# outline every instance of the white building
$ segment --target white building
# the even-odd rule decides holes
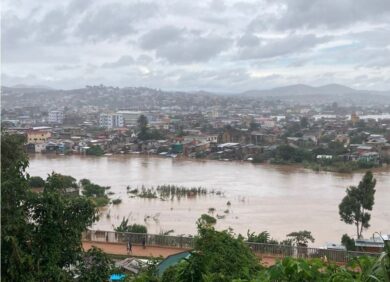
[[[141,115],[145,115],[143,112],[139,111],[134,111],[120,110],[122,111],[117,111],[117,115],[118,114],[123,116],[124,123],[128,126],[136,126],[138,120]]]
[[[114,128],[123,127],[124,125],[124,120],[122,115],[118,114],[101,114],[99,119],[99,123],[100,127],[110,128]]]
[[[62,111],[50,111],[48,115],[48,122],[51,124],[61,124],[63,123],[64,115]]]

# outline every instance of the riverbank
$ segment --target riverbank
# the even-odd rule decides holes
[[[272,167],[278,167],[283,169],[287,168],[296,169],[309,169],[315,172],[328,172],[346,174],[359,173],[363,173],[368,170],[374,172],[383,172],[390,171],[390,165],[385,163],[374,167],[362,168],[357,165],[355,165],[351,162],[338,162],[334,165],[326,165],[314,162],[304,162],[300,163],[292,162],[280,162],[276,161],[256,162],[249,160],[237,160],[219,159],[221,160],[202,158],[196,158],[180,155],[176,155],[175,157],[163,156],[152,154],[131,153],[129,154],[107,154],[100,156],[94,156],[77,154],[63,155],[65,154],[41,153],[30,153],[29,156],[43,156],[49,158],[54,158],[58,157],[65,158],[73,156],[84,158],[93,158],[91,159],[100,158],[141,158],[170,159],[178,161],[191,161],[197,163],[212,162],[225,163],[250,164],[261,167],[267,166]]]

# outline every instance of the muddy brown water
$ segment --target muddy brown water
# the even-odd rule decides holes
[[[249,230],[256,232],[268,230],[275,239],[284,239],[287,233],[299,230],[311,230],[316,239],[315,246],[320,246],[327,242],[339,242],[343,233],[354,235],[355,228],[340,221],[338,213],[338,205],[345,194],[346,187],[357,184],[364,173],[343,174],[324,172],[316,172],[298,167],[290,166],[257,165],[241,162],[201,161],[127,155],[100,157],[37,155],[30,156],[30,165],[28,171],[31,175],[47,176],[52,171],[73,176],[77,179],[87,178],[98,184],[111,187],[110,191],[115,193],[111,198],[122,198],[121,204],[101,209],[100,221],[94,224],[93,229],[111,230],[120,223],[124,216],[132,223],[146,224],[150,233],[159,233],[163,231],[174,230],[174,234],[196,234],[196,221],[202,213],[207,213],[210,208],[215,208],[214,216],[221,215],[226,217],[217,221],[216,229],[233,228],[234,232],[244,234]],[[175,184],[189,187],[198,186],[221,191],[223,195],[211,195],[188,199],[184,198],[164,201],[157,199],[130,198],[125,187],[155,186],[160,184]],[[372,212],[371,227],[364,233],[368,238],[374,231],[390,233],[390,168],[374,172],[377,182],[374,208]],[[227,201],[231,201],[231,207],[227,206]],[[224,213],[229,208],[229,213]]]

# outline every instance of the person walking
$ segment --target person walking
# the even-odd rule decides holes
[[[129,238],[127,245],[127,254],[133,253],[132,252],[132,244],[130,239]]]
[[[142,246],[144,250],[146,247],[146,240],[144,236],[142,240]]]

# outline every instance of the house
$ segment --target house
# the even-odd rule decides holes
[[[220,135],[218,139],[218,143],[237,143],[246,144],[250,143],[250,138],[251,140],[250,134],[248,131],[236,129],[232,127],[228,126],[224,128],[224,132]]]
[[[383,234],[383,235],[375,237],[374,235],[373,237],[366,239],[356,239],[355,241],[355,245],[358,249],[359,251],[370,252],[378,253],[383,251],[384,247],[384,244],[390,244],[390,234]]]
[[[363,162],[379,164],[379,153],[375,152],[364,152],[366,153],[362,153],[358,158],[358,161],[362,161]]]
[[[27,143],[35,144],[39,144],[46,143],[51,136],[51,132],[47,130],[36,130],[32,129],[27,131]]]

